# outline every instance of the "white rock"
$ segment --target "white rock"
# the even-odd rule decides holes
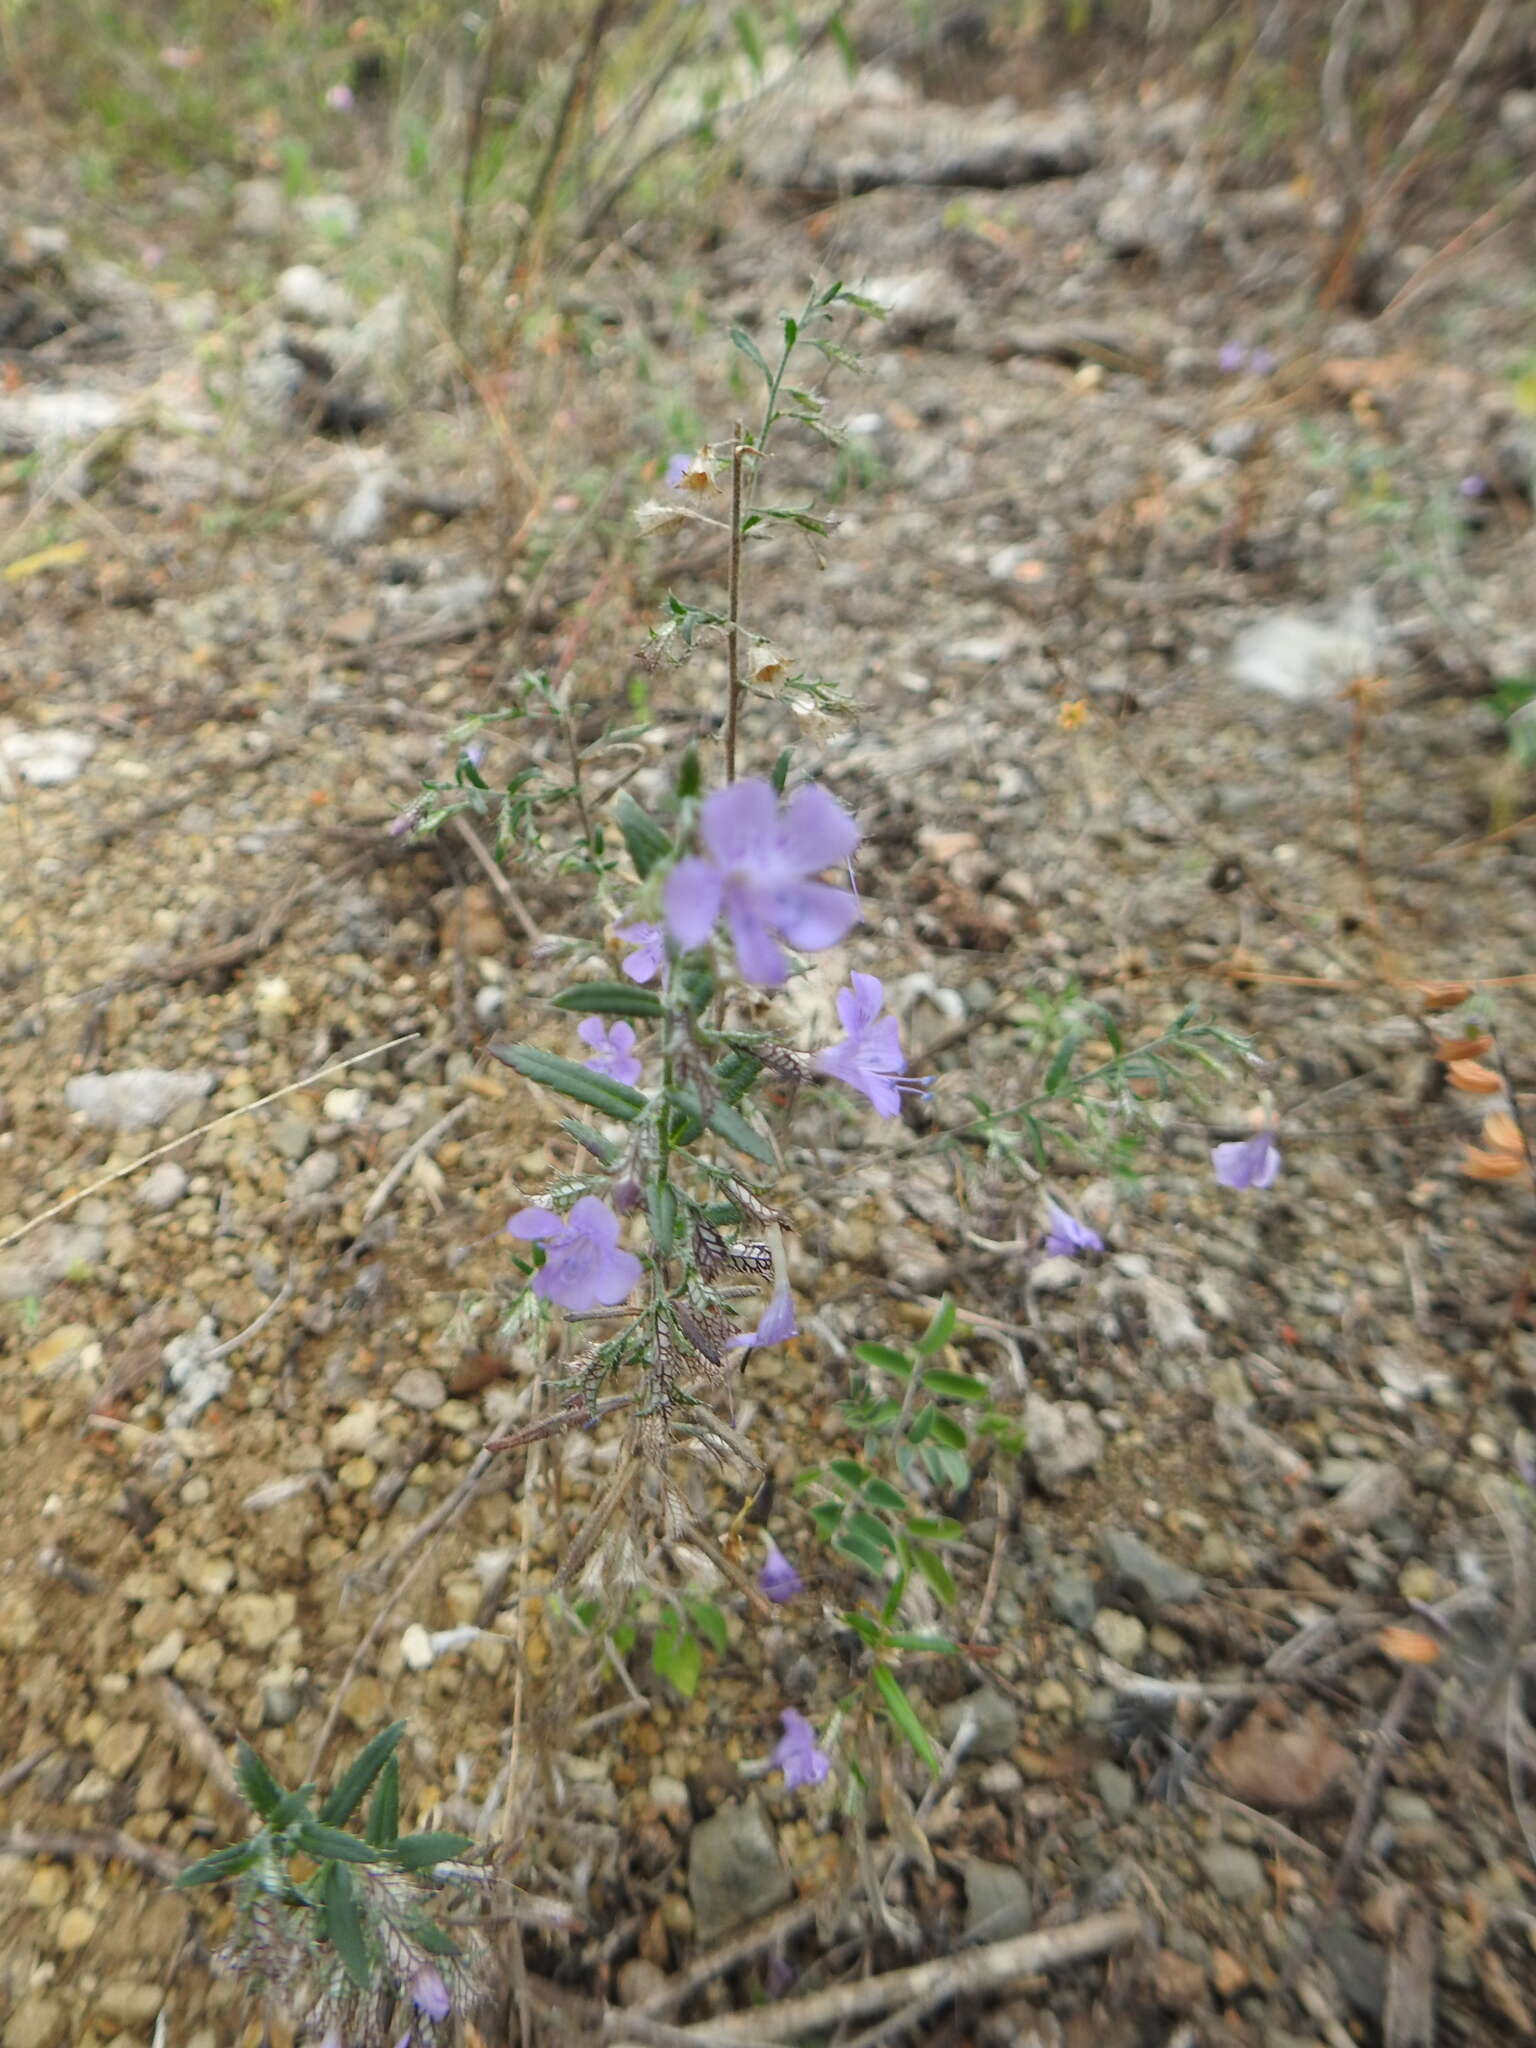
[[[402,1660],[407,1669],[420,1672],[428,1669],[434,1661],[434,1652],[428,1631],[419,1623],[412,1623],[402,1633],[400,1644]]]
[[[394,480],[386,470],[373,469],[360,476],[351,494],[331,523],[327,536],[330,545],[341,550],[351,549],[374,540],[385,530]]]
[[[317,326],[348,322],[355,314],[354,303],[345,289],[330,279],[316,265],[300,263],[289,267],[280,274],[276,283],[276,295],[278,306],[285,316]]]
[[[187,1171],[176,1160],[165,1160],[155,1167],[139,1186],[138,1200],[141,1207],[155,1213],[170,1209],[181,1199],[188,1185]]]
[[[13,785],[8,770],[14,769],[22,779],[37,787],[51,787],[69,783],[76,778],[95,750],[96,742],[91,735],[59,729],[32,732],[16,732],[0,736],[0,794],[9,794]]]
[[[109,393],[79,388],[53,392],[25,392],[0,398],[0,448],[23,455],[45,445],[88,440],[116,425],[125,416],[125,401]]]
[[[1105,1437],[1091,1409],[1084,1402],[1070,1401],[1054,1403],[1032,1391],[1026,1395],[1024,1419],[1030,1456],[1039,1484],[1047,1493],[1060,1493],[1072,1477],[1094,1468],[1104,1454]]]
[[[1370,592],[1356,592],[1332,620],[1320,620],[1295,612],[1281,612],[1246,629],[1233,644],[1229,661],[1235,679],[1296,704],[1335,698],[1354,680],[1377,673],[1382,662],[1383,632]]]
[[[23,1300],[30,1296],[39,1296],[77,1269],[94,1267],[103,1259],[106,1238],[100,1229],[52,1223],[39,1226],[13,1250],[0,1255],[0,1301]]]
[[[182,1107],[203,1100],[214,1087],[215,1075],[206,1071],[178,1071],[144,1068],[77,1076],[66,1082],[65,1105],[99,1128],[122,1132],[151,1128],[164,1123]]]
[[[335,1088],[328,1091],[323,1100],[323,1115],[329,1121],[344,1125],[353,1125],[360,1121],[366,1112],[370,1098],[366,1090],[355,1088]]]
[[[172,1339],[161,1356],[167,1387],[179,1397],[165,1415],[165,1430],[189,1427],[205,1409],[227,1391],[233,1375],[226,1360],[214,1356],[218,1344],[216,1324],[211,1316],[204,1316],[194,1330]]]

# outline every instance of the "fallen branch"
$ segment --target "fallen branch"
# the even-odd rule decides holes
[[[854,1981],[827,1990],[682,2030],[695,2043],[711,2039],[753,2048],[781,2039],[789,2041],[919,2001],[930,2009],[941,2002],[996,1990],[1036,1973],[1094,1957],[1129,1944],[1141,1935],[1142,1919],[1137,1909],[1124,1908],[1060,1926],[1045,1928],[964,1953]]]
[[[134,1864],[164,1882],[173,1882],[185,1867],[182,1859],[171,1851],[110,1828],[79,1831],[38,1831],[22,1828],[0,1832],[0,1855],[46,1856],[69,1860],[86,1856],[102,1860],[116,1859]]]

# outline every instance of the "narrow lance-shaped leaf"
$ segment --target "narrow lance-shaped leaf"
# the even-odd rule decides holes
[[[367,1991],[372,1975],[367,1946],[349,1872],[339,1863],[331,1863],[326,1868],[320,1886],[327,1934],[348,1975],[359,1990]]]
[[[271,1820],[276,1816],[285,1796],[283,1790],[265,1764],[250,1746],[242,1739],[237,1744],[236,1779],[242,1793],[248,1803],[263,1820]]]
[[[547,1087],[576,1101],[627,1122],[636,1120],[647,1104],[641,1093],[593,1072],[583,1066],[524,1043],[491,1047],[494,1056],[538,1085]]]
[[[444,1862],[456,1860],[475,1846],[473,1838],[446,1831],[424,1831],[400,1838],[395,1845],[394,1859],[399,1867],[408,1871],[426,1870]]]
[[[654,823],[626,791],[616,800],[615,811],[621,834],[637,873],[642,881],[671,850],[671,843],[665,832]]]
[[[874,1683],[883,1704],[893,1723],[928,1769],[937,1776],[939,1760],[931,1738],[897,1679],[888,1666],[877,1665],[873,1675]]]
[[[593,981],[564,990],[551,999],[554,1008],[567,1012],[653,1019],[663,1015],[662,1003],[654,991],[626,982]]]
[[[185,1889],[221,1881],[241,1874],[254,1866],[261,1852],[255,1843],[241,1843],[218,1850],[200,1859],[178,1875],[175,1881],[177,1887]]]
[[[380,1852],[365,1840],[305,1816],[296,1824],[293,1838],[299,1847],[316,1859],[347,1863],[367,1863],[381,1861]]]
[[[386,1763],[393,1755],[407,1724],[402,1720],[390,1725],[371,1738],[343,1775],[319,1809],[319,1821],[331,1826],[339,1826],[350,1818]]]
[[[392,1755],[387,1760],[375,1786],[365,1828],[366,1839],[377,1847],[391,1848],[397,1840],[399,1821],[399,1759]]]

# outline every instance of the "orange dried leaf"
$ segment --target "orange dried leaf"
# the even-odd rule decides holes
[[[1494,1150],[1509,1152],[1518,1157],[1524,1157],[1525,1147],[1519,1126],[1513,1116],[1503,1111],[1497,1111],[1490,1114],[1484,1121],[1482,1129],[1484,1139]]]
[[[1435,1045],[1435,1058],[1444,1063],[1466,1060],[1473,1061],[1478,1060],[1493,1048],[1492,1035],[1484,1033],[1440,1041]]]
[[[1450,1010],[1467,1001],[1472,993],[1471,985],[1461,982],[1445,982],[1425,981],[1415,985],[1426,1010],[1432,1014]]]
[[[1379,1631],[1377,1639],[1378,1647],[1389,1657],[1400,1663],[1413,1664],[1428,1664],[1437,1661],[1441,1655],[1441,1646],[1435,1638],[1421,1631],[1401,1626],[1386,1626]]]
[[[1526,1172],[1525,1162],[1517,1155],[1505,1152],[1489,1153],[1470,1145],[1465,1148],[1461,1168],[1463,1175],[1480,1181],[1501,1182],[1521,1178]]]
[[[1447,1077],[1452,1087],[1462,1092],[1474,1094],[1495,1094],[1502,1091],[1503,1083],[1498,1073],[1476,1061],[1468,1059],[1456,1059],[1447,1064]]]

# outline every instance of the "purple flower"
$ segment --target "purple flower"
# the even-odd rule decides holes
[[[757,1577],[758,1588],[774,1604],[783,1604],[804,1591],[802,1578],[793,1565],[770,1539],[767,1558]]]
[[[1248,368],[1253,375],[1263,377],[1272,375],[1278,366],[1278,359],[1270,349],[1261,344],[1252,349],[1248,358]]]
[[[641,1078],[642,1068],[640,1060],[632,1055],[637,1036],[632,1026],[621,1020],[607,1026],[599,1016],[583,1019],[577,1030],[578,1037],[594,1054],[582,1063],[588,1069],[631,1087]]]
[[[831,1760],[817,1745],[814,1726],[794,1708],[786,1708],[780,1715],[785,1732],[772,1754],[772,1763],[783,1772],[787,1787],[794,1789],[819,1784],[830,1774]]]
[[[645,984],[657,978],[665,967],[665,936],[660,926],[642,921],[615,928],[615,936],[626,944],[636,949],[628,954],[621,963],[623,974],[638,984]]]
[[[1248,1139],[1219,1144],[1212,1148],[1211,1159],[1215,1177],[1222,1186],[1235,1190],[1268,1189],[1274,1184],[1280,1170],[1282,1159],[1274,1131],[1266,1128]]]
[[[694,457],[686,452],[676,452],[669,460],[665,474],[665,482],[667,486],[674,489],[680,486],[693,465]]]
[[[450,1994],[439,1971],[429,1962],[423,1962],[417,1970],[411,1984],[411,1995],[416,2008],[434,2022],[447,2017],[451,2009]]]
[[[929,1080],[907,1077],[896,1018],[880,1014],[885,1000],[882,982],[874,976],[853,972],[849,988],[840,991],[836,999],[839,1016],[847,1035],[846,1039],[816,1056],[814,1067],[864,1094],[880,1116],[888,1118],[898,1115],[902,1093],[926,1093]]]
[[[810,878],[848,858],[861,836],[853,820],[826,792],[814,785],[801,786],[782,809],[771,783],[754,777],[712,792],[702,806],[699,835],[707,857],[687,857],[674,867],[665,886],[666,922],[672,936],[687,950],[703,945],[723,912],[744,980],[759,986],[780,986],[786,980],[788,964],[774,934],[809,952],[840,942],[859,915],[857,903],[848,893]]]
[[[1480,498],[1488,494],[1487,479],[1478,473],[1472,473],[1463,477],[1459,485],[1460,495],[1470,499]]]
[[[757,1329],[734,1336],[728,1348],[767,1348],[789,1340],[798,1334],[792,1295],[788,1286],[776,1290],[762,1312]]]
[[[1238,375],[1246,366],[1248,359],[1248,352],[1244,344],[1236,340],[1229,340],[1222,345],[1217,357],[1218,367],[1225,375]]]
[[[621,1303],[639,1282],[643,1270],[638,1257],[618,1247],[619,1221],[611,1209],[595,1196],[580,1197],[565,1220],[549,1209],[537,1208],[520,1211],[506,1227],[512,1237],[544,1244],[545,1262],[533,1276],[533,1293],[575,1314]]]
[[[1048,1197],[1047,1202],[1048,1229],[1044,1241],[1044,1251],[1053,1256],[1077,1257],[1087,1253],[1103,1252],[1105,1248],[1103,1237]]]
[[[333,112],[348,113],[354,110],[355,100],[352,88],[345,83],[337,83],[328,88],[325,94],[325,104]]]

